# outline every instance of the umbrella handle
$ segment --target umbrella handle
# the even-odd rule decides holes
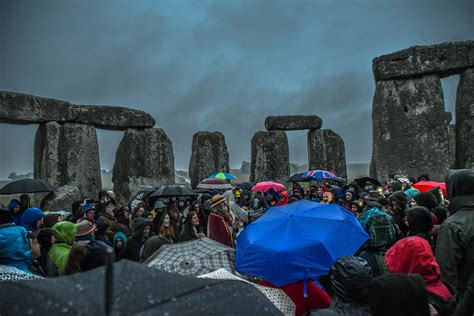
[[[114,253],[111,247],[107,247],[106,254],[105,280],[104,295],[104,307],[105,311],[104,311],[106,316],[110,316],[112,314],[113,292],[113,271]]]

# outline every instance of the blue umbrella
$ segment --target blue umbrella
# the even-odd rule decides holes
[[[343,256],[353,255],[369,238],[367,234],[353,214],[337,204],[321,204],[305,200],[302,200],[288,205],[270,208],[262,217],[246,227],[237,240],[236,259],[236,268],[239,272],[259,277],[277,286],[281,286],[298,281],[314,278],[327,274],[334,261]]]

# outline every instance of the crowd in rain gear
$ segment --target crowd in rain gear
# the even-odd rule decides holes
[[[313,280],[303,280],[279,287],[295,302],[297,316],[312,312],[316,315],[460,315],[472,311],[468,300],[473,297],[474,235],[474,170],[454,170],[447,175],[446,186],[448,195],[444,196],[437,188],[422,193],[413,187],[414,179],[389,179],[385,187],[378,188],[371,184],[360,185],[354,181],[343,186],[324,181],[305,188],[298,184],[279,192],[273,190],[259,194],[235,186],[232,190],[201,193],[196,197],[158,197],[118,205],[112,191],[102,191],[97,200],[89,199],[72,204],[70,216],[65,212],[48,212],[30,206],[29,196],[24,195],[18,200],[11,200],[7,208],[0,210],[0,272],[9,269],[21,279],[23,274],[36,277],[50,277],[80,273],[105,264],[105,249],[112,248],[117,260],[145,261],[164,245],[199,239],[205,236],[231,247],[235,247],[239,234],[273,206],[283,206],[305,199],[320,203],[339,204],[356,217],[371,239],[353,255],[337,259],[327,274]],[[269,282],[263,280],[261,284],[273,287]]]

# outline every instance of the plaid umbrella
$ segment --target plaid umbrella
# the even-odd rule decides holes
[[[303,177],[307,177],[315,179],[336,179],[337,177],[335,174],[329,171],[323,170],[312,170],[303,174]]]
[[[229,173],[221,172],[215,172],[217,173],[213,173],[210,177],[209,175],[209,179],[219,179],[230,180],[237,179],[237,177]]]
[[[161,270],[178,273],[184,275],[189,275],[196,276],[212,272],[222,268],[232,273],[235,273],[235,249],[228,247],[208,238],[201,238],[196,240],[174,244],[164,245],[158,250],[148,259],[143,264]]]

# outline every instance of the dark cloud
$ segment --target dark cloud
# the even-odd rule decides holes
[[[122,105],[144,110],[152,114],[173,141],[177,168],[188,169],[192,135],[199,130],[218,130],[225,134],[231,157],[231,164],[235,166],[250,158],[250,139],[255,132],[263,128],[266,115],[291,114],[317,114],[323,119],[325,128],[332,128],[345,139],[348,162],[369,161],[371,149],[371,110],[374,87],[370,61],[376,56],[414,45],[469,39],[473,26],[471,17],[473,1],[380,1],[360,0],[349,3],[345,1],[268,1],[123,1],[63,1],[57,0],[35,1],[6,1],[0,3],[0,89],[23,92],[66,100],[79,104]],[[6,177],[9,171],[31,170],[35,126],[12,127],[0,124],[0,147],[10,149],[20,142],[14,153],[26,159],[16,159],[2,151],[0,177]],[[112,168],[115,150],[122,134],[118,132],[99,131],[102,164],[104,168]],[[307,158],[306,132],[289,133],[291,160],[304,164]],[[448,99],[453,100],[456,80],[448,80],[444,85],[449,91]]]

